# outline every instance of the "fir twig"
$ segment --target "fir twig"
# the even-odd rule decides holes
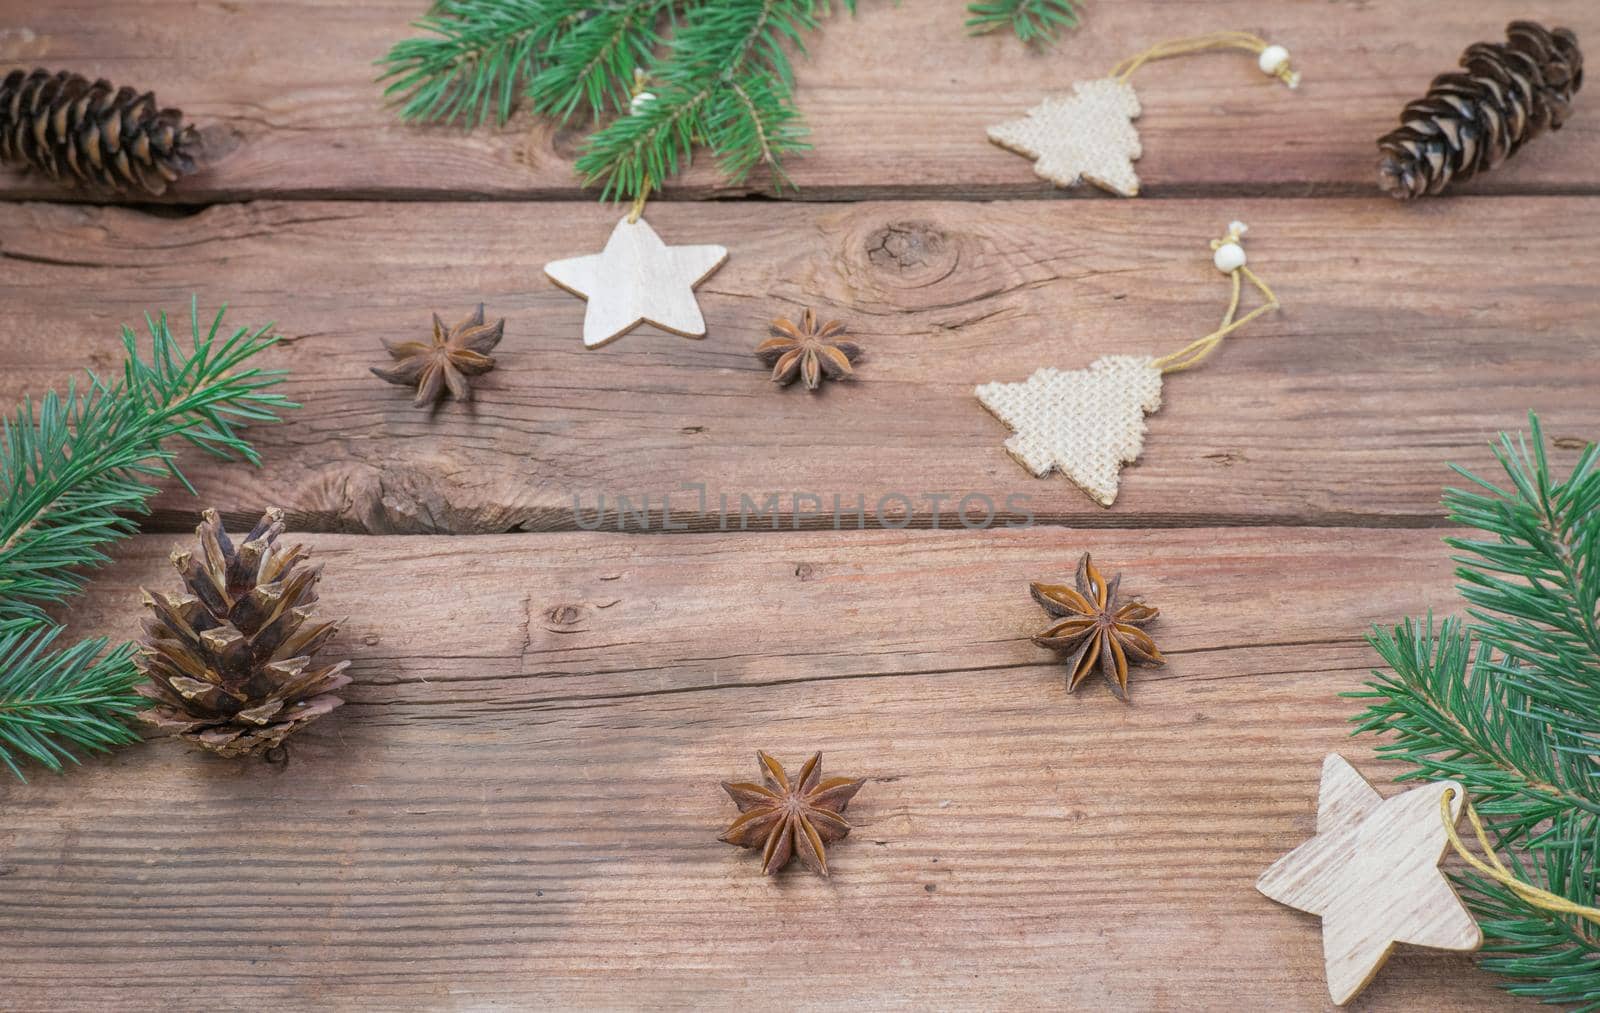
[[[444,0],[416,26],[428,34],[398,43],[382,62],[386,96],[397,102],[402,119],[424,122],[459,122],[471,127],[492,116],[502,124],[521,97],[538,113],[566,120],[581,108],[596,119],[617,115],[587,138],[576,167],[587,183],[601,185],[603,199],[629,200],[649,193],[687,165],[696,147],[710,148],[729,183],[740,183],[757,167],[766,167],[779,187],[787,181],[782,160],[809,147],[793,94],[792,54],[804,52],[802,40],[834,6],[831,0],[524,0]],[[633,110],[636,68],[642,71],[652,98]],[[856,0],[839,0],[852,13]]]
[[[128,644],[107,652],[105,639],[88,640],[61,651],[50,651],[57,633],[44,609],[81,590],[84,569],[105,562],[104,544],[137,530],[131,516],[146,512],[154,478],[169,476],[190,487],[176,465],[171,442],[184,441],[216,456],[258,462],[257,454],[240,433],[250,423],[277,420],[276,411],[295,405],[267,389],[281,381],[283,372],[244,367],[245,361],[276,342],[267,328],[222,333],[222,311],[202,333],[197,308],[192,302],[192,341],[186,350],[169,330],[165,315],[147,322],[151,338],[149,356],[142,355],[133,331],[122,329],[126,357],[121,378],[112,385],[90,372],[83,388],[71,387],[64,397],[50,391],[36,405],[26,400],[11,419],[0,419],[0,703],[0,761],[20,777],[19,759],[31,758],[54,770],[73,757],[70,747],[99,751],[138,738],[121,720],[138,706],[130,688],[139,681]]]
[[[1600,449],[1587,447],[1569,477],[1558,481],[1551,473],[1538,420],[1530,415],[1531,441],[1502,436],[1496,452],[1510,486],[1502,487],[1460,470],[1474,488],[1447,490],[1445,501],[1451,517],[1486,537],[1452,537],[1461,592],[1469,604],[1470,623],[1447,620],[1436,634],[1432,618],[1373,634],[1373,644],[1393,672],[1379,674],[1359,696],[1369,702],[1357,730],[1390,734],[1378,750],[1411,766],[1403,778],[1456,779],[1466,787],[1506,865],[1527,882],[1582,904],[1594,905],[1600,870],[1600,786],[1596,758],[1600,743]],[[1486,935],[1483,966],[1510,978],[1509,992],[1600,1009],[1600,930],[1580,919],[1543,910],[1502,885],[1471,874],[1458,877]]]
[[[295,406],[268,388],[282,381],[283,372],[241,367],[245,361],[277,341],[267,328],[221,336],[223,310],[202,334],[196,306],[192,304],[192,347],[185,351],[169,330],[165,315],[147,321],[152,341],[148,359],[140,353],[134,331],[124,327],[122,337],[126,358],[121,379],[111,386],[91,372],[82,393],[73,386],[64,398],[51,391],[36,406],[26,399],[12,418],[0,422],[0,633],[47,621],[41,606],[60,602],[81,588],[84,568],[105,562],[102,545],[137,530],[130,514],[141,514],[156,490],[148,479],[168,475],[193,491],[175,464],[174,439],[185,441],[217,457],[260,461],[239,431],[251,422],[277,421],[276,410]]]
[[[140,738],[125,722],[144,702],[132,689],[143,678],[132,662],[133,644],[124,644],[106,653],[107,640],[103,638],[85,640],[58,652],[49,650],[60,630],[43,627],[0,634],[0,762],[19,778],[25,780],[18,761],[29,758],[54,771],[75,758],[68,746],[100,752]]]
[[[969,4],[967,10],[969,15],[966,25],[971,34],[978,35],[1010,28],[1024,44],[1039,42],[1054,42],[1061,30],[1078,27],[1078,15],[1072,0],[979,0]]]
[[[440,0],[428,15],[412,25],[429,35],[398,42],[382,62],[386,69],[378,80],[388,82],[384,95],[400,103],[400,116],[409,121],[448,123],[458,121],[471,128],[493,115],[497,123],[504,123],[511,113],[521,88],[534,68],[534,57],[572,28],[573,23],[557,15],[550,4],[539,0]]]

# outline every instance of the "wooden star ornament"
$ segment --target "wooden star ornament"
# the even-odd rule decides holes
[[[591,348],[608,343],[644,322],[686,337],[703,337],[707,328],[693,291],[727,260],[727,248],[717,245],[667,246],[643,219],[632,220],[625,216],[615,227],[601,253],[555,261],[545,265],[545,273],[554,283],[587,301],[583,330],[584,345]]]
[[[1438,867],[1449,841],[1440,815],[1442,795],[1451,790],[1451,820],[1458,818],[1466,796],[1459,782],[1439,781],[1385,799],[1339,754],[1329,754],[1324,760],[1319,797],[1316,836],[1277,861],[1258,878],[1257,890],[1277,902],[1321,916],[1327,984],[1334,1004],[1344,1005],[1372,980],[1397,942],[1445,950],[1472,951],[1482,946],[1482,932]]]

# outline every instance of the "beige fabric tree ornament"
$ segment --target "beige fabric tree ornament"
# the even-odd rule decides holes
[[[1124,197],[1138,196],[1140,184],[1132,163],[1142,155],[1141,140],[1132,121],[1141,114],[1140,100],[1129,79],[1135,71],[1150,61],[1211,50],[1239,49],[1257,54],[1261,71],[1297,88],[1300,74],[1291,68],[1288,50],[1244,32],[1221,32],[1162,43],[1119,64],[1107,78],[1073,83],[1073,94],[1048,97],[1022,117],[989,128],[988,136],[995,144],[1033,159],[1036,174],[1063,187],[1073,186],[1081,179]]]
[[[1240,241],[1247,227],[1236,220],[1225,237],[1212,242],[1214,266],[1230,277],[1233,292],[1220,328],[1165,357],[1121,355],[1102,357],[1083,370],[1040,369],[1021,383],[992,382],[978,386],[975,393],[980,403],[1014,431],[1004,448],[1035,476],[1042,478],[1057,469],[1103,506],[1110,507],[1117,496],[1121,466],[1140,456],[1146,429],[1145,414],[1159,410],[1164,375],[1197,366],[1232,332],[1279,305],[1271,289],[1250,270]],[[1241,317],[1237,316],[1244,279],[1259,291],[1266,302]]]

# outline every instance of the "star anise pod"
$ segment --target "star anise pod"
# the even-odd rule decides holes
[[[433,334],[431,343],[416,341],[394,342],[384,339],[384,345],[397,364],[388,369],[373,367],[371,373],[390,383],[417,388],[413,404],[421,408],[439,399],[446,390],[457,400],[465,400],[471,392],[467,377],[482,375],[496,367],[495,359],[487,354],[497,346],[503,335],[504,319],[486,326],[483,304],[479,304],[475,313],[447,329],[437,313],[433,314]]]
[[[1158,610],[1135,599],[1123,600],[1119,595],[1120,574],[1106,582],[1086,552],[1078,563],[1075,588],[1062,584],[1031,583],[1032,597],[1058,621],[1032,639],[1037,644],[1070,654],[1066,689],[1073,692],[1096,666],[1123,698],[1127,699],[1128,665],[1161,666],[1165,662],[1152,638],[1140,628],[1158,617]]]
[[[807,307],[798,326],[786,318],[775,319],[770,326],[771,337],[758,346],[754,353],[766,364],[773,367],[771,380],[785,386],[800,376],[809,390],[818,390],[823,376],[837,380],[853,375],[852,363],[862,355],[860,345],[840,339],[847,331],[841,321],[830,321],[819,328],[814,312]]]
[[[769,875],[784,867],[795,853],[811,871],[828,877],[825,846],[846,836],[852,827],[841,815],[851,800],[864,784],[866,779],[834,778],[821,780],[820,752],[814,753],[792,781],[780,763],[762,751],[756,752],[764,783],[722,782],[722,786],[742,812],[718,839],[729,844],[763,850],[763,875]]]

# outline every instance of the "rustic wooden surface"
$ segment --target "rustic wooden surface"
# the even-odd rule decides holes
[[[569,168],[581,133],[519,119],[498,132],[403,127],[381,106],[371,64],[425,7],[421,0],[0,3],[0,67],[43,63],[150,85],[206,125],[217,163],[165,208],[101,207],[0,172],[0,406],[117,361],[119,325],[231,299],[230,321],[279,324],[293,423],[259,431],[259,471],[185,458],[202,500],[170,493],[68,616],[76,633],[133,634],[138,585],[169,580],[164,555],[203,501],[240,520],[278,502],[327,564],[326,603],[350,622],[334,646],[355,661],[348,705],[297,738],[288,769],[217,760],[159,741],[0,789],[0,1007],[20,1009],[125,1007],[455,1009],[567,1006],[1314,1008],[1326,1001],[1318,923],[1256,894],[1255,876],[1313,831],[1321,757],[1340,750],[1387,793],[1392,769],[1347,735],[1372,623],[1456,608],[1438,498],[1450,461],[1490,469],[1487,439],[1539,410],[1564,462],[1600,431],[1600,256],[1600,100],[1585,94],[1570,125],[1450,199],[1401,208],[1371,191],[1373,140],[1464,46],[1529,13],[1600,39],[1600,16],[1584,1],[1450,3],[1092,2],[1083,29],[1035,55],[1006,38],[965,39],[961,0],[868,4],[818,35],[798,86],[818,150],[789,167],[802,189],[782,202],[744,199],[702,164],[648,211],[667,243],[725,243],[732,257],[699,291],[710,333],[699,341],[643,330],[601,351],[581,348],[583,304],[542,278],[544,262],[597,249],[618,215],[578,191]],[[972,386],[1119,352],[1162,354],[1213,327],[1226,292],[1205,246],[1233,217],[1249,221],[1251,262],[1286,303],[1192,373],[1174,377],[1113,510],[1017,467]],[[1291,47],[1307,83],[1291,94],[1240,57],[1208,56],[1142,71],[1145,194],[1135,202],[1048,187],[983,129],[1161,37],[1222,28],[1251,28]],[[733,811],[715,782],[748,775],[757,747],[792,763],[821,748],[828,771],[872,778],[849,810],[859,829],[829,853],[834,879],[760,878],[751,855],[714,841]],[[1136,673],[1128,707],[1094,683],[1067,697],[1054,658],[1027,641],[1043,620],[1026,582],[1065,575],[1086,549],[1164,611],[1154,631],[1172,664]],[[453,320],[481,299],[508,327],[474,404],[421,413],[365,369],[384,360],[378,338],[425,334],[430,310]],[[777,392],[751,353],[770,317],[809,305],[847,320],[867,352],[856,382]],[[1376,1009],[1499,1009],[1509,1001],[1468,958],[1401,949],[1356,1005]],[[721,532],[716,498],[821,496],[815,515]],[[1033,529],[951,530],[954,505],[967,493],[1019,501]],[[829,499],[911,497],[886,519],[917,530],[830,531]],[[650,499],[645,518],[617,515],[616,494]]]

